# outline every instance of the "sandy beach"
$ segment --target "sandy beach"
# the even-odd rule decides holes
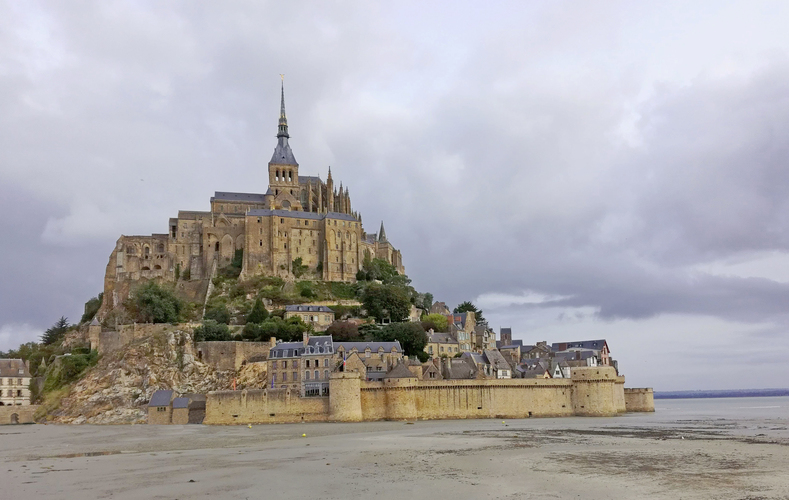
[[[3,498],[116,499],[164,499],[219,498],[228,499],[307,498],[335,499],[472,498],[538,499],[565,498],[602,499],[789,499],[789,427],[787,398],[773,398],[777,404],[748,407],[749,402],[735,402],[746,411],[694,411],[693,402],[659,402],[656,414],[632,414],[611,418],[585,418],[395,422],[348,424],[303,424],[224,427],[200,426],[101,426],[33,425],[0,427]]]

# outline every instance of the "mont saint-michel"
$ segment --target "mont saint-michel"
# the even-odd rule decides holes
[[[230,263],[237,251],[243,254],[241,276],[248,277],[258,274],[277,276],[287,279],[294,277],[294,261],[300,264],[299,275],[326,281],[355,281],[364,259],[381,259],[394,267],[400,274],[405,273],[401,253],[388,241],[382,221],[378,232],[369,234],[363,228],[361,214],[353,209],[348,185],[335,184],[330,167],[325,181],[314,175],[303,175],[290,145],[283,83],[281,91],[281,107],[276,138],[277,143],[268,165],[269,188],[262,193],[217,192],[210,198],[210,211],[179,211],[178,216],[169,220],[168,232],[146,236],[120,236],[107,265],[101,318],[128,298],[132,283],[156,278],[173,283],[183,276],[188,276],[191,281],[207,281],[215,270]]]

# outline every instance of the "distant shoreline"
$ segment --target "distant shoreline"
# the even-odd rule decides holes
[[[678,391],[654,391],[654,399],[686,399],[709,398],[724,398],[747,397],[776,397],[789,396],[789,389],[752,389],[748,390],[700,390]]]

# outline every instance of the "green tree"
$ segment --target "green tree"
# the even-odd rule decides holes
[[[149,281],[135,291],[132,302],[135,307],[137,319],[141,322],[160,323],[174,323],[178,321],[182,307],[182,303],[174,294],[170,289],[161,286],[153,281]]]
[[[446,316],[436,313],[422,316],[422,325],[426,332],[431,328],[436,332],[447,332],[449,324]]]
[[[84,309],[84,313],[79,323],[83,323],[91,321],[98,311],[101,305],[103,296],[103,292],[97,296],[90,299],[85,303]]]
[[[432,293],[427,292],[425,293],[420,293],[416,295],[415,305],[420,308],[428,312],[432,306],[434,298]]]
[[[226,325],[230,323],[230,312],[225,303],[218,303],[212,305],[208,307],[204,316],[204,320],[213,320],[219,323],[222,323]]]
[[[408,289],[399,286],[373,283],[371,283],[365,289],[363,293],[362,300],[368,315],[374,318],[379,322],[385,319],[389,319],[392,323],[405,321],[409,317],[411,302],[411,298]]]
[[[50,345],[62,340],[65,334],[70,327],[68,320],[65,316],[62,316],[54,325],[45,331],[41,338],[41,342],[45,345]]]
[[[295,277],[300,278],[308,270],[308,266],[304,265],[302,257],[298,257],[292,261],[292,272]]]
[[[297,317],[293,317],[285,319],[274,316],[260,323],[247,323],[244,328],[243,333],[243,338],[250,340],[265,341],[272,337],[276,337],[284,341],[294,341],[301,340],[304,332],[310,331],[310,327]]]
[[[409,322],[402,323],[393,323],[385,326],[377,333],[375,341],[399,341],[405,354],[411,356],[419,356],[419,353],[423,353],[428,340],[427,335],[419,323]]]
[[[262,301],[259,296],[255,301],[252,309],[246,318],[246,323],[260,323],[269,318],[269,314]]]
[[[358,326],[356,323],[348,321],[334,321],[327,329],[325,333],[327,335],[331,335],[334,341],[362,341],[365,339],[360,335]]]
[[[471,301],[465,301],[454,308],[453,312],[455,313],[474,312],[477,324],[485,323],[485,320],[482,314],[483,312],[476,307]]]
[[[231,340],[231,336],[228,325],[209,319],[204,321],[202,325],[195,328],[194,331],[194,338],[195,342],[214,341],[227,341]]]

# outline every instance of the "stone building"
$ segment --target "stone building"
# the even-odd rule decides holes
[[[144,279],[159,278],[167,281],[206,282],[215,269],[230,264],[237,254],[242,255],[242,276],[261,274],[293,279],[297,275],[327,281],[353,281],[365,258],[381,258],[391,264],[403,275],[404,269],[401,253],[389,242],[382,222],[378,233],[369,234],[364,231],[361,214],[353,209],[348,187],[335,184],[330,167],[325,181],[318,176],[302,175],[290,145],[283,86],[276,147],[268,165],[268,189],[263,193],[242,193],[217,191],[210,200],[210,211],[179,211],[177,217],[170,219],[167,232],[148,236],[120,236],[111,254],[105,275],[103,303],[99,315],[99,320],[127,297],[132,284]],[[204,290],[197,286],[185,286],[185,291],[198,297]]]
[[[435,332],[431,330],[428,334],[428,341],[425,347],[425,351],[433,358],[444,357],[452,357],[461,352],[458,341],[455,337],[447,333]]]
[[[267,386],[271,388],[287,389],[305,396],[315,396],[328,394],[328,381],[335,366],[334,349],[331,336],[308,336],[305,332],[303,342],[285,342],[277,344],[270,350],[268,359],[267,374],[268,379]]]
[[[289,305],[285,307],[285,318],[296,317],[300,317],[304,323],[313,326],[316,331],[324,331],[335,321],[335,314],[333,310],[326,306],[305,304]]]
[[[27,362],[21,359],[0,359],[0,406],[15,406],[30,405],[30,394],[29,387],[31,379]]]

